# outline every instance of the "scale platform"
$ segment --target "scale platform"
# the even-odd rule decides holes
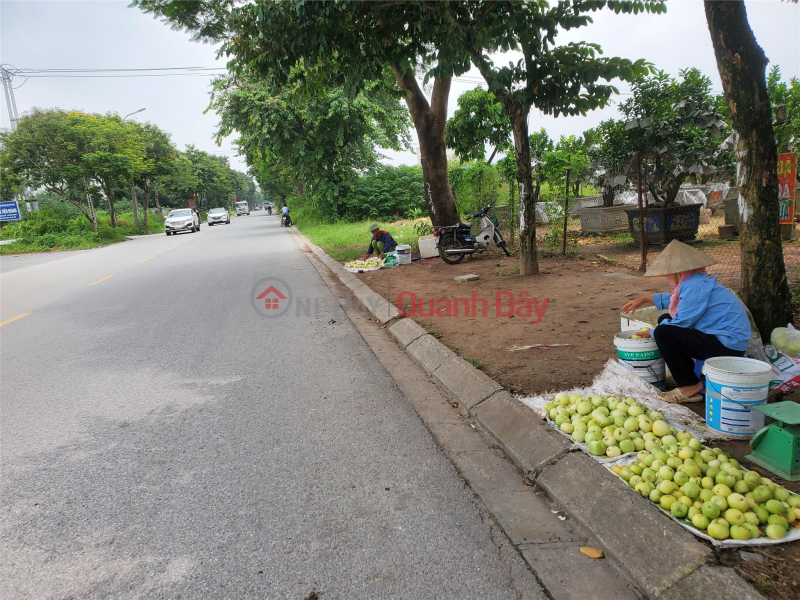
[[[752,451],[746,458],[775,474],[789,481],[800,481],[800,404],[792,401],[785,401],[776,403],[748,406],[749,410],[759,412],[775,420],[755,434],[750,443]]]

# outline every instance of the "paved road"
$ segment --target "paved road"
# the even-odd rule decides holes
[[[349,321],[331,322],[331,314],[263,319],[251,308],[250,291],[257,280],[274,275],[290,283],[295,296],[331,298],[326,286],[275,216],[253,214],[190,236],[152,236],[0,274],[0,322],[30,312],[0,329],[2,476],[0,598],[313,598],[315,592],[323,598],[542,598],[541,590],[519,557],[502,555],[472,493],[434,443],[427,430]]]

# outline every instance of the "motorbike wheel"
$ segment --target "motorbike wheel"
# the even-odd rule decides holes
[[[462,246],[458,239],[453,236],[447,236],[439,241],[439,250],[440,256],[445,263],[453,265],[460,263],[464,258],[466,254],[462,254],[450,255],[446,254],[446,250],[451,249],[460,249]]]

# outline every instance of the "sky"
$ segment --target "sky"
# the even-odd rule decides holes
[[[128,6],[129,0],[0,0],[0,62],[24,69],[145,69],[172,67],[224,67],[225,60],[216,60],[214,46],[191,42],[188,35]],[[210,77],[205,75],[153,77],[61,78],[16,78],[13,83],[17,108],[21,115],[33,107],[75,109],[91,112],[118,112],[122,116],[144,107],[145,111],[130,118],[154,123],[171,134],[179,148],[190,143],[205,151],[228,157],[234,169],[247,170],[228,138],[218,147],[214,140],[218,119],[214,113],[203,114],[208,104]],[[616,15],[608,11],[598,11],[591,26],[559,35],[559,43],[582,40],[601,44],[605,55],[647,60],[674,76],[687,67],[697,67],[712,79],[714,91],[722,92],[701,0],[669,0],[667,15]],[[749,23],[771,63],[780,65],[785,80],[800,76],[800,5],[781,0],[747,0]],[[613,105],[581,117],[550,117],[533,110],[528,121],[531,132],[545,126],[551,137],[578,134],[608,118],[619,117]],[[455,111],[459,94],[483,82],[476,70],[453,82],[449,103],[450,116]],[[383,151],[391,164],[414,164],[417,158],[410,152]],[[4,101],[0,109],[0,128],[10,125]],[[627,89],[624,83],[617,85],[623,93]]]

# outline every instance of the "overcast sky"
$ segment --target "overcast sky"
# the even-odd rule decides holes
[[[37,69],[123,69],[178,67],[224,67],[224,61],[216,61],[214,47],[191,42],[187,34],[176,31],[136,9],[127,8],[128,0],[82,1],[0,0],[0,62],[20,68]],[[126,114],[143,107],[147,110],[132,118],[153,122],[170,133],[180,147],[191,143],[204,150],[229,157],[234,168],[247,169],[228,142],[217,148],[213,139],[218,117],[203,113],[208,103],[209,76],[173,76],[165,77],[57,78],[34,78],[14,80],[16,102],[20,114],[36,106]],[[583,40],[600,43],[606,55],[646,59],[675,76],[683,68],[696,66],[713,79],[715,91],[721,90],[701,0],[670,0],[667,15],[620,16],[607,11],[595,12],[593,25],[558,37],[559,41]],[[776,0],[747,0],[748,18],[757,38],[771,63],[780,65],[785,79],[800,76],[800,5]],[[547,117],[534,110],[530,117],[531,131],[544,126],[556,140],[561,134],[577,134],[618,113],[612,107],[581,117]],[[475,71],[452,84],[449,113],[456,109],[458,95],[476,86],[480,79]],[[412,153],[387,153],[394,164],[417,162]],[[8,115],[3,101],[0,126],[8,127]]]

